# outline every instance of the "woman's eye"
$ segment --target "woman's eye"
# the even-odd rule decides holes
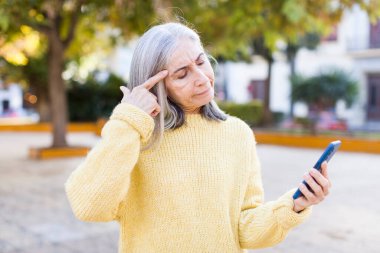
[[[188,72],[183,72],[185,73],[177,78],[180,79],[184,79],[186,77],[187,73]]]
[[[196,64],[200,65],[203,65],[204,63],[204,61],[201,61]]]

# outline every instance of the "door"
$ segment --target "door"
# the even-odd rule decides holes
[[[378,74],[369,74],[367,78],[368,82],[368,97],[367,116],[368,120],[371,120],[380,121],[380,73]]]
[[[252,99],[256,99],[259,100],[264,101],[265,95],[265,80],[251,80],[249,85],[248,88],[249,93],[250,91],[251,97]]]

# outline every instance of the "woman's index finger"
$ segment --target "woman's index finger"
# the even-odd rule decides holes
[[[166,77],[168,73],[168,71],[166,70],[162,70],[164,71],[161,71],[155,75],[149,78],[143,85],[143,87],[149,90],[160,81]]]

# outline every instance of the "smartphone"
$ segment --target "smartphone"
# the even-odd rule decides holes
[[[340,146],[341,145],[341,141],[340,140],[336,140],[336,141],[331,142],[325,150],[314,166],[313,168],[317,169],[319,171],[321,170],[321,166],[324,161],[325,161],[329,162],[332,157],[336,152]],[[293,199],[296,199],[304,195],[302,193],[299,188],[297,190],[293,196]],[[305,181],[301,182],[307,186],[310,191],[311,189],[308,184]]]

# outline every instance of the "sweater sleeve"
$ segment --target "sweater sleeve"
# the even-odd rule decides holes
[[[154,121],[151,116],[135,106],[126,103],[122,103],[116,106],[109,120],[102,129],[101,139],[88,154],[84,161],[70,176],[65,184],[66,192],[73,211],[77,218],[84,221],[110,221],[117,218],[120,204],[128,191],[130,183],[130,175],[138,159],[141,145],[149,140],[154,128]]]
[[[239,240],[242,248],[249,249],[262,248],[272,246],[279,243],[284,240],[288,233],[291,229],[304,221],[310,214],[312,208],[308,208],[299,213],[293,212],[293,201],[292,196],[295,191],[295,189],[288,192],[275,201],[268,202],[264,204],[264,193],[262,183],[260,165],[257,154],[255,140],[250,145],[250,173],[249,180],[240,214],[239,223]]]

